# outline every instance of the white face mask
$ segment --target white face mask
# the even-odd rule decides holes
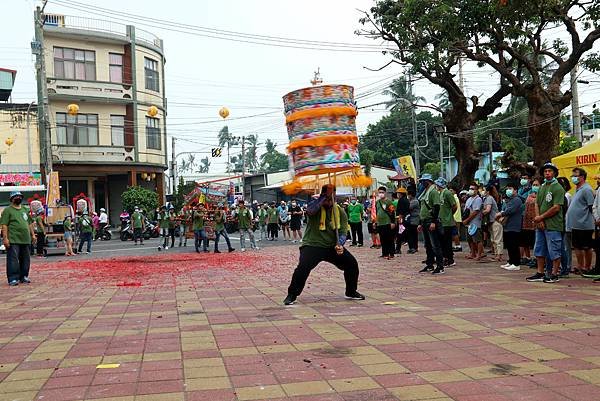
[[[290,204],[294,207],[295,207],[298,205],[295,203]]]
[[[381,199],[385,198],[385,193],[378,193],[378,198]]]
[[[468,195],[471,196],[475,195],[476,192],[474,191],[476,190],[470,189],[469,188]]]

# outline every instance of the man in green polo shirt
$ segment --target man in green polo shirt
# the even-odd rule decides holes
[[[565,200],[565,190],[558,182],[556,178],[558,174],[558,169],[553,163],[546,163],[541,170],[544,177],[544,182],[540,188],[536,198],[539,214],[534,219],[536,226],[536,238],[534,251],[537,261],[537,273],[525,280],[532,282],[541,281],[547,283],[554,283],[559,281],[558,274],[560,269],[562,252],[562,233],[564,230],[564,218],[563,207]],[[544,274],[546,265],[551,265],[551,269]]]
[[[348,207],[348,218],[351,230],[352,238],[352,246],[363,247],[363,234],[362,219],[364,212],[364,208],[362,204],[357,201],[356,197],[353,197]]]
[[[206,234],[205,225],[206,211],[203,204],[198,204],[194,209],[192,216],[192,228],[194,233],[194,237],[195,251],[200,254],[200,244],[202,243],[203,252],[208,254],[208,238]]]
[[[425,189],[418,197],[420,204],[420,219],[421,223],[419,229],[423,234],[427,257],[425,265],[419,273],[426,273],[430,272],[435,275],[444,273],[443,255],[442,248],[442,227],[439,219],[440,207],[440,194],[436,189],[431,174],[423,174],[419,180]]]
[[[276,206],[275,202],[271,202],[271,203],[267,212],[268,217],[267,218],[268,223],[269,239],[271,241],[278,241],[278,230],[279,232],[278,219],[279,215]]]
[[[227,232],[225,228],[225,223],[227,219],[224,206],[223,204],[219,204],[215,213],[214,214],[214,218],[215,226],[214,230],[215,234],[215,238],[214,253],[220,253],[218,248],[219,240],[221,236],[225,239],[228,247],[228,252],[232,252],[235,250],[232,246]]]
[[[253,235],[252,226],[254,218],[252,210],[246,207],[244,200],[239,200],[238,203],[237,217],[238,219],[238,226],[240,234],[240,243],[241,251],[245,253],[245,236],[248,235],[250,239],[251,248],[256,250],[260,249],[256,246],[254,234]]]
[[[382,253],[381,257],[388,259],[393,259],[395,254],[395,239],[396,225],[395,208],[392,201],[387,198],[387,189],[384,185],[378,188],[378,198],[376,202],[376,221],[377,231],[380,237]]]
[[[459,209],[453,193],[447,188],[447,182],[444,178],[440,177],[435,182],[436,189],[439,191],[440,205],[440,210],[439,215],[442,228],[442,249],[445,267],[455,266],[453,246],[453,239],[456,228],[454,217],[454,213]]]
[[[327,261],[343,271],[346,284],[345,298],[356,300],[365,300],[364,296],[357,291],[359,272],[358,262],[343,246],[346,241],[346,234],[348,230],[347,216],[341,207],[335,203],[335,185],[326,185],[322,187],[320,196],[309,203],[307,211],[308,220],[300,249],[300,256],[298,265],[293,274],[287,296],[284,301],[284,305],[292,305],[303,290],[310,273],[320,262]]]
[[[87,210],[83,212],[82,216],[79,221],[80,240],[78,248],[78,253],[81,253],[83,248],[83,244],[87,242],[86,254],[91,253],[93,226],[92,218],[88,214]]]
[[[133,214],[131,215],[131,219],[133,227],[133,235],[134,243],[136,246],[139,239],[141,245],[143,245],[144,238],[143,237],[143,233],[145,225],[144,217],[137,206],[136,206]]]
[[[20,283],[30,283],[29,275],[30,265],[30,248],[31,242],[36,240],[33,224],[28,208],[21,205],[23,198],[22,192],[17,191],[10,192],[9,199],[12,204],[4,209],[0,218],[0,226],[2,230],[3,242],[7,255],[6,269],[8,282],[10,286],[16,286]]]

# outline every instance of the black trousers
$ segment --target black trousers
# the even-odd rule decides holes
[[[270,238],[273,239],[278,238],[278,234],[279,228],[277,223],[269,223],[268,226],[268,230]]]
[[[137,243],[138,239],[142,245],[144,240],[143,235],[143,231],[141,227],[139,228],[134,228],[133,233],[133,238],[135,243]]]
[[[596,229],[595,234],[594,246],[595,256],[595,267],[592,269],[596,272],[600,272],[600,230]]]
[[[358,245],[363,245],[363,231],[362,222],[357,222],[359,223],[350,223],[351,232],[352,236],[352,244],[355,245],[360,244]]]
[[[345,249],[343,255],[338,255],[334,248],[322,248],[307,246],[300,247],[299,263],[293,274],[291,283],[288,289],[288,294],[296,296],[300,295],[305,285],[311,271],[321,262],[328,262],[344,272],[344,277],[346,285],[346,294],[353,294],[357,289],[359,273],[358,263],[352,254]]]
[[[407,242],[408,242],[409,249],[414,250],[418,250],[418,227],[417,225],[407,224],[406,227]]]
[[[382,255],[384,257],[389,256],[393,256],[395,252],[395,231],[391,230],[391,225],[378,225],[377,230],[379,234],[381,243]]]
[[[520,240],[520,232],[510,232],[504,231],[503,236],[503,241],[508,253],[508,263],[516,266],[520,266],[520,249],[519,247],[520,243],[519,238]]]
[[[7,261],[6,265],[8,282],[16,280],[21,280],[25,277],[29,277],[30,261],[30,244],[15,244],[11,243],[9,248],[6,250],[7,254]]]
[[[454,262],[453,239],[453,231],[455,228],[455,226],[451,226],[449,227],[443,227],[442,244],[442,250],[444,259],[451,263]]]
[[[431,222],[427,221],[422,223],[423,230],[423,234],[426,250],[427,257],[426,262],[427,267],[433,267],[435,262],[435,266],[440,269],[443,269],[443,259],[442,244],[443,230],[438,224],[435,230],[431,231],[429,229]]]
[[[45,234],[43,233],[37,233],[36,235],[37,239],[36,246],[36,250],[37,256],[43,256],[44,252],[45,240]]]

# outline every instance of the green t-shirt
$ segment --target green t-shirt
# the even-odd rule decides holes
[[[214,213],[215,229],[216,232],[224,230],[224,226],[226,219],[225,213],[222,211],[218,211]]]
[[[268,223],[271,224],[277,224],[278,222],[278,213],[276,208],[269,208],[268,211]]]
[[[82,216],[80,220],[80,231],[84,233],[92,233],[93,231],[92,219],[89,216],[85,215],[87,216]]]
[[[11,205],[4,209],[0,218],[0,225],[6,225],[8,228],[8,239],[10,243],[19,244],[31,244],[31,235],[29,227],[32,222],[28,207],[23,206],[19,209],[18,209]]]
[[[387,198],[382,200],[377,200],[376,205],[376,215],[377,215],[376,219],[377,225],[383,226],[391,224],[394,222],[391,216],[396,215],[390,210],[390,206],[393,206],[393,202]]]
[[[43,216],[38,215],[38,216],[35,217],[35,233],[38,234],[43,234],[45,233],[44,220]]]
[[[456,224],[454,219],[454,215],[453,208],[455,206],[456,202],[455,198],[451,191],[447,189],[443,189],[440,193],[440,209],[439,216],[443,227],[454,227]]]
[[[199,211],[194,211],[192,220],[193,224],[193,231],[205,229],[204,228],[205,225],[203,213]]]
[[[430,187],[423,193],[419,199],[420,201],[420,217],[421,221],[429,220],[429,221],[433,219],[432,213],[435,205],[440,205],[440,193],[436,190],[434,185],[430,185]]]
[[[238,221],[238,227],[241,229],[248,229],[251,227],[252,213],[249,209],[244,207],[245,208],[239,208],[237,213]]]
[[[159,212],[157,219],[159,223],[159,228],[164,229],[169,228],[169,216],[167,212]]]
[[[263,226],[267,224],[268,215],[268,211],[266,209],[262,208],[259,211],[259,222],[261,226]]]
[[[66,219],[63,223],[63,229],[65,233],[70,232],[72,232],[72,222],[70,221],[66,221]]]
[[[553,216],[544,220],[546,230],[562,232],[564,229],[564,218],[562,206],[563,206],[565,198],[565,191],[561,185],[554,179],[551,183],[545,182],[540,187],[536,200],[541,215],[554,206],[559,205],[561,206],[560,210]]]
[[[133,227],[134,229],[138,229],[142,228],[143,225],[142,222],[143,221],[141,213],[137,212],[134,212],[131,217],[131,218],[133,222]]]
[[[350,204],[348,207],[348,219],[350,223],[360,223],[362,220],[362,216],[364,212],[364,209],[362,204],[358,203],[354,204]]]
[[[321,213],[320,209],[314,216],[308,216],[308,221],[302,241],[302,245],[307,246],[311,246],[321,248],[331,248],[337,246],[337,240],[335,231],[332,225],[332,218],[331,216],[333,209],[326,210],[326,216],[325,220],[326,224],[326,230],[320,231]],[[337,233],[346,233],[348,230],[348,217],[342,208],[338,205],[336,205],[340,213],[340,228]]]

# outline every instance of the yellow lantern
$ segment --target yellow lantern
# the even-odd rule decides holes
[[[151,117],[155,117],[158,113],[159,110],[158,109],[156,106],[153,105],[149,107],[147,114]]]
[[[151,179],[155,179],[156,178],[156,174],[154,173],[153,173],[149,176],[151,176]]]
[[[73,116],[78,114],[79,108],[80,107],[76,104],[69,104],[67,107],[67,111],[69,115]]]
[[[147,176],[147,172],[146,174],[145,172],[141,174],[141,178],[144,180],[146,179],[148,175]]]
[[[224,119],[226,119],[229,115],[230,114],[229,110],[225,107],[224,107],[219,110],[219,115]]]
[[[13,138],[10,137],[5,140],[5,144],[9,147],[12,146],[12,145],[14,142]]]

